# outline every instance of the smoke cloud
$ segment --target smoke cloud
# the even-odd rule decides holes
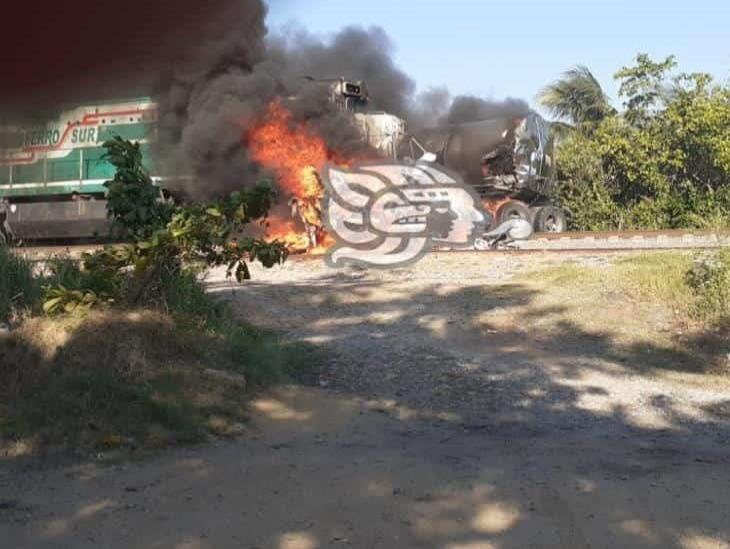
[[[178,184],[195,197],[213,197],[256,180],[260,170],[250,159],[242,143],[242,136],[246,128],[251,126],[278,92],[276,82],[266,74],[254,69],[265,59],[266,49],[264,40],[267,30],[264,24],[266,9],[261,0],[238,0],[216,16],[208,25],[208,32],[196,48],[177,57],[169,69],[163,72],[155,94],[158,106],[157,160],[163,173],[186,177],[178,180]]]
[[[452,100],[451,93],[444,85],[440,87],[432,87],[418,94],[412,103],[408,112],[408,121],[410,130],[417,130],[434,126],[440,125],[446,122],[447,117]]]
[[[391,56],[392,45],[382,29],[345,28],[328,43],[301,31],[264,39],[264,8],[258,0],[250,0],[246,28],[235,28],[199,53],[193,60],[180,62],[158,94],[160,105],[160,154],[168,170],[174,166],[182,174],[192,168],[197,180],[193,185],[184,185],[186,191],[198,196],[217,195],[242,185],[249,185],[261,177],[261,171],[241,145],[241,139],[275,98],[285,101],[295,120],[305,123],[331,146],[345,155],[364,151],[365,147],[351,118],[329,103],[329,87],[333,79],[364,80],[373,99],[369,107],[406,117],[415,83],[395,65]]]
[[[392,42],[381,28],[347,27],[326,41],[299,29],[271,37],[265,25],[267,9],[262,0],[155,1],[128,0],[123,9],[103,0],[76,0],[73,10],[46,9],[55,19],[45,35],[10,25],[0,36],[0,56],[3,66],[18,66],[15,76],[0,88],[0,123],[40,121],[58,113],[63,106],[99,100],[152,95],[160,106],[155,158],[161,172],[174,175],[173,181],[194,198],[211,198],[254,183],[266,174],[248,155],[244,141],[248,130],[261,119],[272,100],[283,100],[297,121],[308,125],[332,147],[345,154],[362,152],[364,147],[350,117],[334,108],[328,100],[329,79],[365,80],[370,96],[370,110],[388,112],[406,119],[411,130],[451,123],[474,121],[500,116],[526,114],[527,103],[514,99],[498,102],[467,96],[453,98],[446,87],[432,88],[415,96],[415,82],[394,63]],[[33,6],[33,21],[47,8]],[[80,15],[89,23],[76,32]],[[31,9],[30,5],[19,4],[18,9]],[[19,49],[24,62],[17,64]]]
[[[460,96],[455,98],[450,107],[445,121],[450,124],[455,124],[473,122],[491,119],[499,117],[516,117],[525,116],[529,111],[529,106],[524,100],[511,98],[501,101],[495,101],[472,96]]]
[[[529,106],[524,100],[511,98],[499,101],[472,96],[458,96],[452,97],[447,87],[434,87],[418,94],[413,101],[407,114],[410,130],[416,130],[452,124],[457,124],[482,121],[502,117],[518,117],[525,116],[529,111]]]
[[[252,6],[238,6],[241,2],[228,0],[127,0],[122,4],[105,0],[75,0],[67,5],[49,0],[38,0],[33,2],[14,2],[0,33],[0,65],[7,69],[0,88],[0,121],[12,122],[43,121],[56,114],[65,106],[93,101],[149,95],[158,80],[158,75],[181,53],[209,40],[216,22],[220,29],[221,14],[240,16]]]

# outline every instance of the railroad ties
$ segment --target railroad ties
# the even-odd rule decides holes
[[[583,232],[549,233],[537,233],[528,240],[516,243],[515,248],[524,251],[618,250],[695,249],[730,247],[730,230],[724,229],[715,231],[707,230],[669,230],[647,231]]]

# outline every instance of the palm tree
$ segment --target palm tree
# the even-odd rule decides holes
[[[598,122],[616,112],[596,78],[586,66],[578,65],[565,72],[560,79],[542,89],[539,93],[537,99],[540,104],[559,120],[566,122],[573,126],[578,126],[588,123]]]

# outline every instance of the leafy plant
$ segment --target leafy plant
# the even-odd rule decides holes
[[[134,275],[129,285],[127,299],[134,305],[144,297],[164,299],[161,290],[164,280],[202,266],[226,266],[228,275],[241,281],[250,277],[247,261],[256,260],[269,267],[286,260],[287,252],[285,245],[277,241],[267,242],[244,235],[244,228],[251,222],[265,217],[275,201],[275,193],[266,181],[250,189],[234,192],[227,198],[206,204],[195,203],[175,205],[159,200],[159,192],[142,164],[142,156],[138,144],[117,137],[105,143],[108,159],[118,168],[114,180],[107,183],[109,189],[108,204],[109,213],[118,232],[131,239],[132,243],[116,250],[108,249],[85,258],[86,268],[107,270],[121,276]]]
[[[723,250],[721,252],[700,258],[687,273],[686,278],[687,285],[694,291],[697,298],[697,311],[700,316],[711,319],[730,318],[730,250]]]
[[[68,258],[53,258],[48,261],[43,281],[46,286],[62,286],[71,290],[90,290],[98,294],[105,294],[119,299],[123,290],[123,280],[112,270],[99,268],[84,261],[79,262]]]
[[[209,297],[199,275],[210,266],[225,266],[229,275],[241,280],[250,277],[248,262],[257,260],[268,268],[286,259],[287,251],[282,242],[268,242],[245,235],[245,226],[266,216],[276,197],[267,182],[209,204],[172,204],[163,200],[141,162],[140,145],[118,138],[106,143],[108,157],[118,171],[109,183],[109,213],[117,234],[128,241],[83,256],[81,262],[55,259],[49,261],[44,273],[35,277],[29,264],[0,247],[0,316],[21,306],[40,304],[41,283],[44,291],[42,307],[47,316],[80,311],[89,315],[30,320],[8,338],[0,338],[0,393],[6,418],[0,422],[0,438],[42,435],[43,440],[73,442],[104,448],[149,446],[201,440],[208,433],[233,434],[242,418],[241,392],[207,378],[199,364],[202,359],[218,368],[237,371],[253,384],[272,382],[301,371],[312,362],[304,347],[285,347],[275,334],[263,333],[242,324],[226,308],[226,304]],[[34,336],[39,327],[50,325],[55,333],[60,326],[74,334],[61,340]],[[134,307],[135,311],[92,311],[114,302]],[[162,310],[170,316],[149,309]]]
[[[557,114],[575,121],[577,126],[558,141],[556,162],[560,184],[556,186],[555,197],[570,213],[570,228],[581,230],[648,229],[691,227],[719,229],[730,225],[730,114],[730,87],[713,83],[707,74],[670,74],[676,64],[672,56],[656,63],[641,53],[634,65],[622,68],[615,77],[621,81],[620,95],[624,98],[625,112],[612,112],[600,117],[581,116],[591,103],[578,103],[579,95],[565,95],[566,104],[543,103]],[[556,101],[560,98],[554,94],[549,98]],[[586,73],[581,78],[591,80]]]
[[[149,174],[143,165],[140,144],[117,137],[102,144],[106,150],[104,158],[117,168],[113,180],[105,182],[107,189],[107,209],[112,221],[112,235],[121,238],[147,238],[155,231],[164,227],[169,221],[173,206],[163,199],[160,189],[154,184]]]
[[[45,300],[43,304],[43,309],[46,314],[51,315],[58,314],[63,312],[68,313],[87,311],[105,304],[113,303],[113,299],[107,296],[100,295],[92,290],[72,290],[60,285],[56,287],[47,287],[45,291]]]
[[[41,293],[40,285],[34,276],[31,264],[21,257],[10,252],[4,245],[0,244],[0,322],[7,322],[14,313],[20,310],[32,308],[39,298]]]

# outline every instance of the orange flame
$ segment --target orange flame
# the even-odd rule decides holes
[[[317,227],[322,239],[318,244],[317,249],[324,249],[331,244],[331,240],[322,232],[319,206],[324,190],[317,174],[328,161],[344,162],[339,156],[328,149],[324,140],[304,124],[294,121],[290,112],[277,100],[269,105],[265,118],[247,133],[245,140],[250,156],[262,166],[272,171],[288,199],[293,197],[297,199],[297,206],[302,223]],[[293,219],[274,216],[269,219],[269,236],[283,241],[288,244],[293,251],[311,249],[311,244],[307,236]]]
[[[291,113],[276,100],[269,105],[267,114],[261,123],[254,127],[247,135],[248,150],[254,160],[274,173],[283,189],[291,195],[301,198],[311,196],[314,190],[303,173],[309,166],[321,171],[330,157],[324,140],[302,124],[292,120]]]

